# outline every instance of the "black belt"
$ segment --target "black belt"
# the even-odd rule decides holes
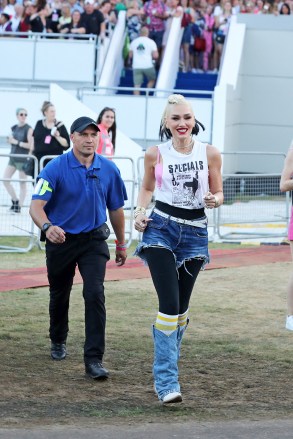
[[[66,232],[66,238],[69,239],[96,239],[102,241],[106,240],[109,236],[110,234],[110,230],[107,224],[105,223],[99,227],[88,232],[82,232],[78,234],[73,234]]]
[[[66,238],[73,239],[87,239],[93,237],[98,233],[98,229],[94,229],[88,232],[82,232],[77,234],[73,234],[66,232]]]

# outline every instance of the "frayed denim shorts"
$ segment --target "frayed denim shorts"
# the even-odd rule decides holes
[[[165,248],[169,250],[173,253],[176,263],[177,269],[187,261],[195,258],[203,260],[202,270],[210,260],[208,249],[208,242],[207,219],[205,216],[196,220],[197,223],[201,222],[201,227],[190,225],[182,224],[170,219],[170,217],[165,218],[153,211],[149,217],[153,221],[149,221],[147,227],[143,233],[142,240],[138,245],[135,251],[134,255],[139,256],[146,264],[146,258],[145,260],[143,249],[153,247]]]

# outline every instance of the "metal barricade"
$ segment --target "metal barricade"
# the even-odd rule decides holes
[[[38,162],[35,156],[23,154],[8,154],[1,153],[0,157],[9,159],[10,158],[23,158],[25,160],[29,158],[34,161],[34,173],[33,177],[28,176],[24,179],[15,177],[15,173],[10,180],[1,176],[0,181],[2,182],[0,192],[0,253],[7,253],[12,252],[25,253],[32,249],[37,244],[37,234],[35,233],[34,224],[29,214],[29,207],[32,194],[37,174],[38,166]],[[16,213],[10,208],[11,204],[11,198],[4,185],[6,182],[10,182],[18,195],[19,191],[19,185],[25,185],[26,195],[23,205],[20,212]],[[16,175],[19,173],[16,170]]]
[[[237,236],[256,238],[267,237],[285,237],[287,232],[290,202],[290,193],[281,193],[279,189],[280,178],[280,174],[229,174],[223,175],[224,196],[225,200],[223,206],[218,210],[217,227],[217,234],[220,239],[233,239]]]
[[[222,153],[224,168],[230,167],[238,170],[247,168],[250,172],[224,173],[223,178],[224,204],[217,211],[216,238],[221,240],[223,239],[234,240],[241,238],[270,238],[286,237],[289,217],[290,193],[281,193],[279,189],[280,177],[284,162],[285,154],[277,152],[249,151],[235,151],[231,152],[227,151]],[[267,170],[273,168],[273,173]]]

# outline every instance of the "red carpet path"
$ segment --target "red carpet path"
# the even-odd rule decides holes
[[[260,265],[277,262],[287,262],[291,261],[290,247],[287,245],[263,245],[253,248],[246,248],[225,250],[217,249],[210,250],[211,258],[211,262],[205,269],[215,269],[253,265]],[[41,267],[37,268],[30,268],[11,270],[0,270],[0,292],[22,289],[40,287],[48,285],[46,271],[46,267]],[[114,261],[109,261],[106,274],[106,281],[115,281],[131,279],[139,279],[149,277],[149,271],[138,258],[129,258],[124,267],[117,267]],[[82,282],[79,272],[77,270],[74,283],[78,284]]]

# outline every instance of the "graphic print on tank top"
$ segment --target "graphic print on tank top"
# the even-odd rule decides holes
[[[187,155],[181,154],[174,150],[170,142],[157,146],[163,160],[157,159],[157,163],[155,169],[155,174],[157,186],[156,195],[156,199],[176,207],[191,209],[199,209],[204,207],[204,197],[208,189],[208,165],[206,151],[206,144],[196,141],[192,153]]]
[[[169,171],[172,177],[172,205],[177,207],[190,208],[199,208],[203,207],[202,202],[200,195],[200,186],[197,169],[203,169],[203,165],[202,161],[196,162],[192,162],[181,164],[169,165]]]

